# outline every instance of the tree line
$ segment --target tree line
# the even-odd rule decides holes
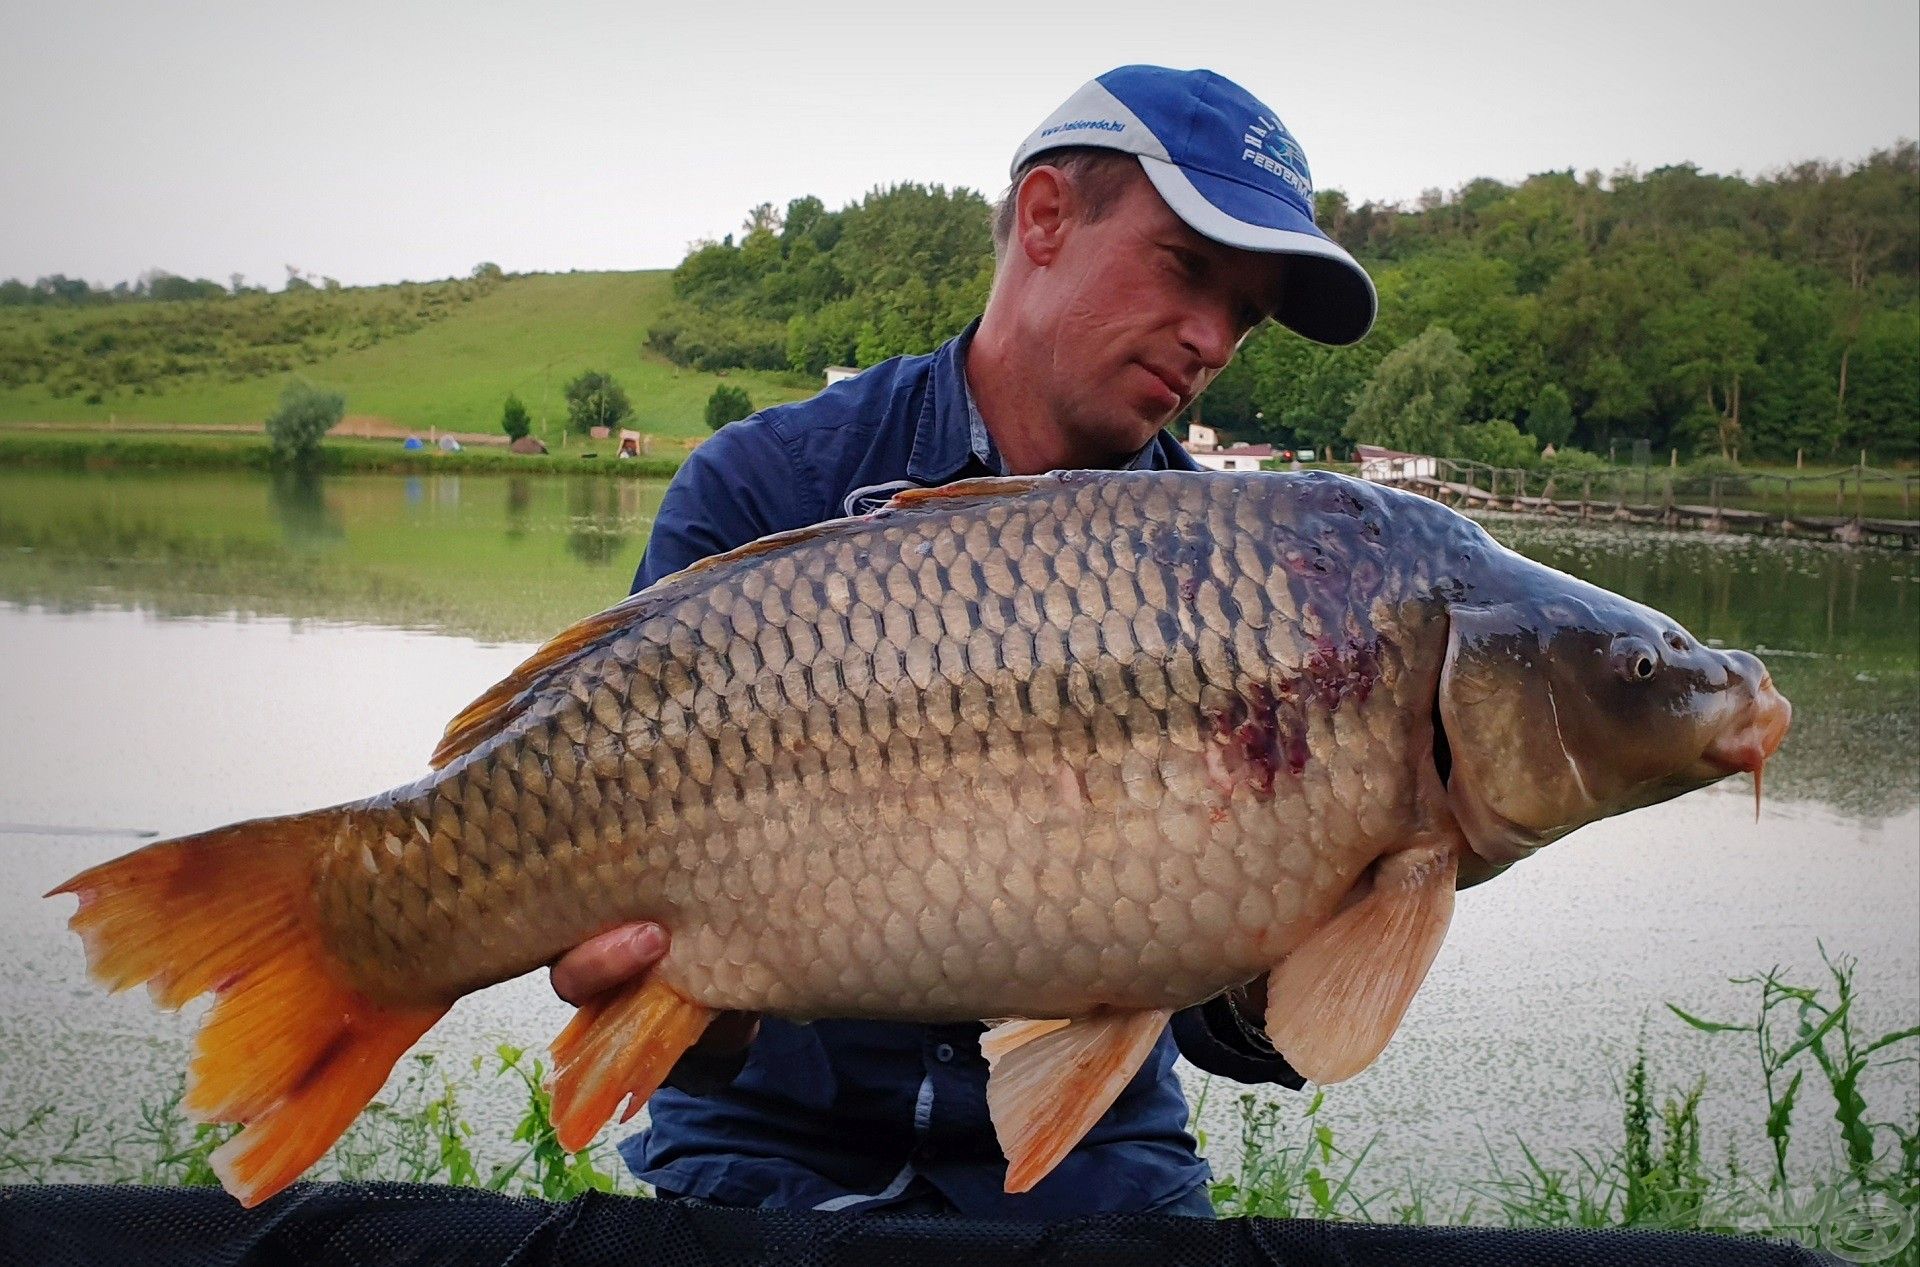
[[[1822,459],[1867,448],[1884,461],[1920,458],[1920,147],[1905,141],[1853,163],[1809,162],[1756,178],[1714,175],[1686,163],[1643,173],[1547,172],[1513,185],[1483,178],[1408,206],[1369,202],[1356,207],[1337,189],[1319,193],[1319,224],[1370,268],[1381,294],[1380,325],[1360,346],[1329,350],[1270,325],[1256,332],[1197,408],[1207,421],[1247,440],[1346,448],[1359,441],[1522,465],[1548,445],[1602,452],[1636,441],[1697,456]],[[674,272],[675,303],[650,333],[649,344],[682,365],[819,371],[828,364],[868,365],[896,354],[928,351],[980,312],[992,274],[988,202],[972,190],[906,184],[880,189],[836,212],[811,197],[752,210],[739,237],[697,244]]]

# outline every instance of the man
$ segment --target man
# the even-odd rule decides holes
[[[1202,393],[1255,325],[1271,316],[1308,337],[1336,345],[1359,340],[1373,323],[1375,293],[1363,269],[1315,228],[1305,156],[1271,110],[1219,75],[1133,65],[1086,84],[1020,146],[995,224],[996,279],[983,317],[935,353],[880,364],[806,402],[776,407],[725,427],[693,453],[668,490],[633,588],[766,534],[873,509],[898,490],[972,477],[1078,468],[1198,469],[1164,428]],[[1056,1170],[1026,1195],[1002,1193],[1004,1165],[986,1111],[979,1027],[825,1020],[806,1026],[739,1015],[720,1018],[649,1103],[651,1127],[621,1145],[633,1172],[665,1195],[784,1208],[946,1210],[987,1217],[1053,1219],[1118,1209],[1209,1215],[1206,1164],[1197,1158],[1173,1064],[1177,1050],[1200,1068],[1246,1082],[1300,1083],[1258,1032],[1259,1001],[1239,992],[1181,1012],[1122,1097]],[[576,1005],[643,972],[667,951],[665,931],[642,924],[604,933],[556,962],[554,990]]]

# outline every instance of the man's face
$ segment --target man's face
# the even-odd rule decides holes
[[[1054,255],[1037,271],[1022,325],[1052,346],[1051,412],[1085,449],[1117,457],[1137,451],[1196,399],[1225,365],[1246,335],[1273,311],[1280,294],[1282,258],[1223,246],[1195,233],[1169,209],[1143,174],[1138,172],[1102,218],[1088,223],[1067,212]]]

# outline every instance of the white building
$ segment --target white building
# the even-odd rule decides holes
[[[1271,445],[1257,445],[1236,445],[1225,448],[1199,449],[1189,449],[1190,454],[1198,464],[1208,469],[1218,471],[1257,471],[1263,469],[1263,462],[1276,454]]]
[[[1389,482],[1420,478],[1437,479],[1439,475],[1438,459],[1431,456],[1404,453],[1377,446],[1357,445],[1356,458],[1361,478],[1382,482]]]
[[[1190,424],[1185,448],[1198,464],[1207,469],[1217,471],[1257,471],[1262,469],[1263,461],[1274,456],[1275,451],[1271,445],[1232,445],[1222,448],[1219,443],[1219,433],[1212,427],[1197,422]]]
[[[831,387],[837,383],[857,376],[861,372],[857,367],[839,366],[827,366],[825,370],[825,387]]]

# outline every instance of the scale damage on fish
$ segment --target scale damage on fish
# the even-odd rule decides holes
[[[1437,502],[1339,476],[1073,472],[909,491],[875,514],[777,535],[696,565],[563,632],[451,722],[422,781],[352,803],[157,843],[67,881],[92,973],[116,991],[143,982],[164,1008],[214,993],[197,1038],[184,1105],[200,1119],[246,1124],[214,1157],[224,1186],[252,1206],[299,1177],[377,1093],[395,1062],[460,996],[526,972],[612,925],[652,919],[671,931],[670,952],[645,979],[587,1004],[555,1041],[554,1122],[563,1145],[582,1148],[624,1102],[630,1117],[720,1010],[935,1021],[987,1018],[988,1100],[1015,1192],[1039,1181],[1111,1105],[1175,1011],[1267,974],[1267,1035],[1299,1072],[1318,1083],[1354,1076],[1384,1049],[1444,939],[1455,894],[1585,823],[1764,766],[1792,713],[1754,656],[1706,647],[1662,614],[1516,555]]]

